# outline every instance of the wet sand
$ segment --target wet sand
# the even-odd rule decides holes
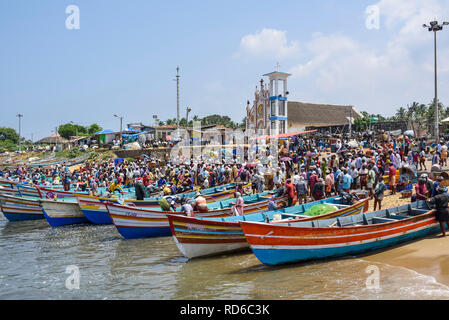
[[[394,266],[398,266],[413,270],[421,274],[433,277],[436,281],[445,285],[449,286],[449,231],[446,231],[447,237],[441,237],[441,233],[411,242],[397,246],[375,253],[368,254],[361,257],[363,260],[386,264]],[[384,209],[410,203],[410,199],[401,199],[401,194],[389,195],[390,191],[387,190],[382,205],[382,209]],[[369,212],[373,210],[373,199],[370,202]]]

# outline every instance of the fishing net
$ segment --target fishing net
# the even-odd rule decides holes
[[[309,216],[316,216],[328,213],[333,212],[337,210],[337,207],[330,204],[318,204],[305,211],[304,215]]]

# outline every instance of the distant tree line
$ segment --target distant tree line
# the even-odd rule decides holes
[[[13,151],[18,150],[19,136],[15,129],[11,128],[4,127],[0,127],[0,152],[3,152],[5,150],[12,152]],[[20,139],[21,143],[25,146],[26,145],[31,144],[31,141],[26,141],[22,136]]]
[[[70,139],[71,136],[90,136],[97,132],[102,130],[102,127],[95,123],[90,125],[91,126],[84,126],[72,123],[67,123],[62,125],[58,127],[58,132],[60,136],[66,139]]]
[[[369,127],[370,122],[372,118],[377,118],[376,121],[405,121],[409,124],[411,129],[415,132],[415,135],[420,136],[426,130],[431,133],[435,126],[435,107],[434,103],[424,104],[416,102],[413,102],[405,107],[398,108],[393,116],[389,117],[384,117],[378,114],[370,114],[364,111],[362,112],[363,116],[362,118],[358,118],[354,120],[354,131],[366,131]],[[440,121],[448,117],[449,117],[449,108],[444,106],[442,103],[438,103],[438,112]]]
[[[201,125],[222,125],[228,128],[236,129],[238,128],[245,129],[246,125],[246,117],[239,123],[235,122],[228,116],[223,116],[215,114],[214,115],[210,115],[203,118],[199,118],[196,114],[192,119],[187,122],[186,118],[180,118],[180,127],[193,127],[194,121],[201,121]],[[165,121],[160,121],[159,124],[160,126],[165,125],[172,125],[177,123],[176,118],[172,118],[174,119],[169,119]]]

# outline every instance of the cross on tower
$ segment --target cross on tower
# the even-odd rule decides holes
[[[278,61],[275,67],[276,69],[276,71],[278,71],[280,70],[280,65]]]

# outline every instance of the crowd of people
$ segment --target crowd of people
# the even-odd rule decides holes
[[[50,168],[20,166],[0,170],[0,178],[7,179],[47,186],[62,186],[64,190],[83,191],[90,191],[92,195],[110,195],[117,192],[122,193],[133,188],[137,200],[142,200],[147,197],[162,194],[168,200],[163,205],[165,209],[173,209],[173,197],[184,192],[213,187],[235,182],[238,186],[236,193],[236,214],[243,214],[242,196],[249,193],[260,193],[266,190],[275,190],[282,189],[288,198],[288,206],[319,200],[346,192],[363,191],[374,201],[374,210],[381,209],[383,197],[388,189],[394,195],[399,188],[405,188],[415,179],[419,180],[415,187],[415,198],[421,200],[428,199],[438,194],[440,180],[432,181],[427,174],[418,175],[418,171],[432,169],[438,171],[447,165],[448,145],[444,140],[435,145],[429,145],[425,139],[416,139],[406,136],[395,137],[382,131],[377,134],[363,134],[351,139],[320,135],[304,136],[295,136],[279,141],[278,155],[271,155],[271,159],[277,160],[277,166],[273,166],[273,161],[264,163],[257,158],[251,163],[245,162],[218,163],[187,161],[181,164],[168,161],[162,161],[153,157],[143,156],[130,162],[120,159],[99,162],[88,161],[73,171],[64,164],[56,165]],[[204,209],[204,201],[200,198],[196,203],[185,201],[183,206],[187,213]],[[251,184],[251,192],[245,191],[241,186]],[[426,160],[431,158],[431,169],[426,164]]]

